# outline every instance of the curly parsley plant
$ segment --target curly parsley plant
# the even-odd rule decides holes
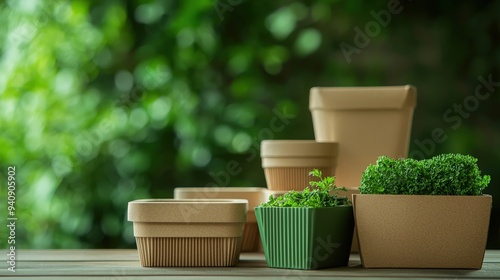
[[[453,154],[442,154],[429,159],[422,160],[408,159],[393,159],[386,156],[379,157],[375,165],[369,165],[362,174],[361,185],[359,189],[361,194],[378,194],[429,195],[481,195],[484,188],[487,187],[490,181],[490,176],[486,175],[482,176],[477,164],[477,159],[469,155]]]
[[[300,192],[294,191],[290,191],[283,195],[276,198],[272,196],[269,197],[269,201],[260,205],[262,207],[293,207],[314,208],[344,206],[351,205],[351,202],[345,197],[339,197],[339,191],[346,191],[345,187],[338,187],[334,184],[335,178],[328,176],[323,178],[321,170],[315,169],[309,173],[309,176],[317,177],[318,181],[310,181],[309,186]]]

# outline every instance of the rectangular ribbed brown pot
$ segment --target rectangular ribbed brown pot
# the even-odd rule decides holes
[[[215,199],[211,200],[193,199],[176,200],[172,199],[145,199],[128,202],[128,220],[133,222],[134,232],[138,248],[141,265],[146,267],[155,266],[234,266],[239,259],[244,224],[246,220],[247,200]]]

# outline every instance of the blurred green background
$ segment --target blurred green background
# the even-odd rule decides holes
[[[201,0],[197,1],[144,0],[126,1],[9,0],[0,2],[0,167],[1,205],[6,205],[7,166],[17,166],[17,248],[129,248],[135,246],[130,223],[125,220],[127,202],[134,199],[172,197],[174,186],[266,186],[260,163],[259,146],[262,139],[313,139],[312,121],[308,107],[309,89],[314,86],[372,86],[414,84],[418,90],[418,102],[414,118],[410,154],[416,158],[448,152],[470,154],[478,158],[483,173],[491,175],[492,180],[486,192],[495,195],[488,248],[500,248],[500,204],[495,197],[500,197],[498,165],[500,161],[500,82],[500,1],[494,1],[284,1]],[[441,128],[448,138],[442,143],[429,143],[435,128]],[[234,160],[242,170],[235,176],[225,176],[226,165]],[[283,126],[271,130],[270,121],[277,116]],[[482,79],[491,82],[475,93]],[[7,208],[2,206],[0,220],[6,220]],[[4,238],[8,234],[5,225],[0,232]]]

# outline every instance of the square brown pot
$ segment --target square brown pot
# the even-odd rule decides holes
[[[353,194],[355,219],[362,263],[365,268],[442,268],[481,269],[486,246],[492,199],[491,195],[475,196],[391,195],[362,194]]]
[[[404,86],[372,87],[315,87],[310,90],[309,106],[312,116],[315,138],[319,142],[339,142],[339,147],[336,173],[337,177],[336,184],[340,186],[353,187],[359,186],[361,175],[368,165],[375,162],[380,155],[386,155],[394,158],[407,157],[414,109],[416,105],[416,88],[409,85]]]
[[[180,187],[174,189],[174,199],[244,199],[248,200],[248,212],[243,234],[241,252],[251,252],[258,251],[260,247],[260,238],[255,215],[254,208],[261,204],[263,202],[267,202],[269,194],[266,188],[252,187],[216,187],[212,188],[190,187]]]
[[[246,220],[247,200],[214,200],[186,199],[182,200],[166,199],[145,199],[128,202],[128,220],[133,222],[134,234],[137,244],[141,265],[147,267],[180,266],[197,266],[201,267],[216,266],[234,266],[239,259],[244,224]]]

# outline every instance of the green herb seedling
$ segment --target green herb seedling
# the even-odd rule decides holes
[[[302,192],[290,191],[281,196],[275,198],[271,195],[268,202],[260,205],[262,207],[292,207],[315,208],[343,206],[348,206],[352,204],[344,195],[343,197],[339,196],[339,191],[346,191],[345,187],[338,187],[334,184],[335,178],[328,176],[323,178],[321,170],[315,169],[309,172],[309,176],[315,177],[319,181],[310,181],[308,186]]]

